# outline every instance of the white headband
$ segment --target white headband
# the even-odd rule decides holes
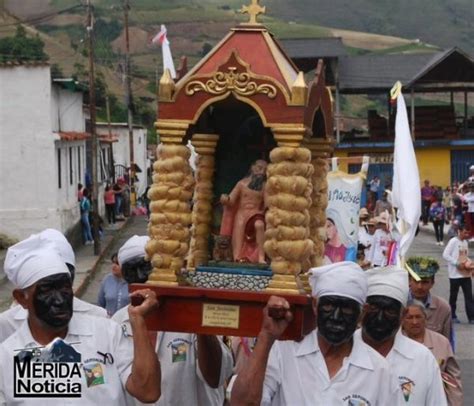
[[[54,243],[58,251],[64,262],[73,266],[74,267],[76,266],[75,255],[71,245],[63,234],[59,230],[49,228],[39,233],[40,238],[48,240]]]
[[[364,304],[367,294],[367,278],[364,271],[354,262],[345,261],[308,270],[310,275],[309,280],[312,290],[313,297],[333,296],[331,295],[346,297],[354,300],[361,304]]]
[[[55,245],[50,241],[40,238],[39,235],[33,235],[28,238],[12,246],[8,249],[4,264],[4,270],[8,278],[17,288],[22,289],[29,287],[41,279],[52,275],[64,273],[70,274],[68,269],[64,261],[60,256]]]
[[[146,256],[145,247],[149,240],[149,236],[141,236],[135,235],[127,240],[119,250],[117,255],[119,264],[121,266],[126,262],[132,259]]]
[[[368,292],[367,296],[384,296],[392,298],[400,302],[404,306],[406,306],[408,298],[409,292],[408,273],[402,269],[392,266],[380,267],[371,269],[366,272],[368,279]]]

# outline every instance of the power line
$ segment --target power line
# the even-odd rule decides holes
[[[42,15],[23,20],[19,20],[15,22],[4,24],[0,24],[0,28],[16,26],[23,24],[28,24],[33,25],[43,21],[43,20],[47,20],[55,17],[58,15],[80,8],[84,8],[84,5],[78,4],[73,6],[60,10]],[[0,32],[4,32],[9,30],[0,30]]]

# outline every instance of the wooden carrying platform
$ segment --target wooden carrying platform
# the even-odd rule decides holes
[[[147,326],[149,330],[157,331],[186,332],[200,334],[251,337],[256,337],[260,331],[263,317],[262,311],[271,295],[271,293],[188,287],[163,287],[146,284],[130,284],[130,291],[142,289],[150,289],[155,292],[159,301],[159,307],[156,312],[147,318]],[[294,318],[280,339],[287,340],[299,340],[315,328],[315,318],[311,304],[311,297],[307,295],[282,295],[289,302]]]

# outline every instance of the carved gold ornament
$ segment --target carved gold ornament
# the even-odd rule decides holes
[[[266,8],[264,5],[263,7],[259,4],[260,0],[251,0],[251,4],[247,6],[243,5],[240,11],[240,12],[244,14],[244,12],[248,14],[250,18],[248,23],[244,23],[250,25],[254,25],[259,24],[257,20],[257,16],[260,14],[264,14],[266,12]]]
[[[258,84],[254,81],[251,81],[251,75],[247,72],[237,72],[237,67],[228,67],[228,72],[216,72],[211,79],[206,81],[194,80],[187,84],[185,89],[186,95],[191,96],[201,91],[214,95],[221,95],[227,92],[233,92],[242,96],[251,96],[257,94],[262,94],[266,95],[271,99],[275,98],[277,94],[277,90],[275,86],[268,84]]]

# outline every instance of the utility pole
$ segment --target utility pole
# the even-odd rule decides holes
[[[110,109],[110,105],[109,96],[107,92],[105,100],[106,100],[106,110],[108,126],[109,139],[112,140],[111,120]],[[110,155],[109,153],[110,161],[110,173],[112,176],[112,186],[114,182],[115,184],[115,170],[114,166],[113,149],[113,144],[114,143],[110,142]]]
[[[129,29],[128,13],[130,8],[129,0],[124,0],[124,22],[126,46],[125,51],[125,61],[126,83],[126,96],[128,113],[127,117],[129,136],[130,164],[130,177],[131,199],[131,205],[134,206],[136,199],[134,182],[135,184],[135,174],[134,151],[133,128],[132,96],[131,81],[130,56]]]
[[[94,255],[100,255],[99,219],[98,192],[98,140],[96,132],[96,114],[95,87],[94,64],[94,54],[93,15],[91,0],[87,0],[87,26],[89,53],[89,97],[90,119],[90,126],[92,149],[92,204],[93,222],[92,227],[94,235]]]

